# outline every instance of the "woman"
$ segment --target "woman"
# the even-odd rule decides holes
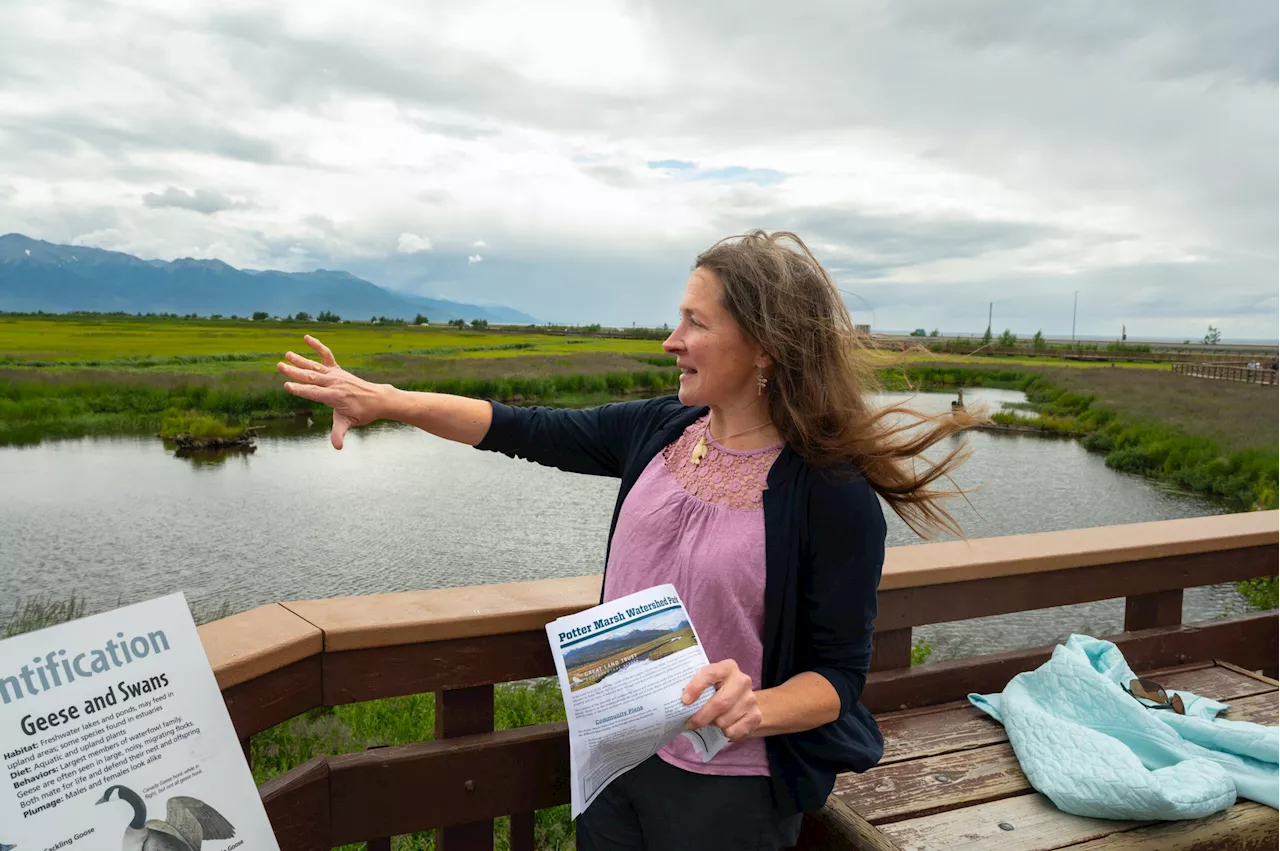
[[[687,684],[683,700],[690,704],[709,686],[717,692],[690,720],[690,727],[717,724],[732,742],[704,765],[683,736],[609,786],[578,819],[577,840],[580,849],[776,849],[794,845],[803,813],[822,807],[840,771],[864,771],[879,761],[883,748],[877,725],[859,701],[868,670],[886,528],[878,494],[917,531],[953,526],[930,485],[960,462],[962,446],[934,465],[915,459],[921,451],[972,422],[965,412],[926,419],[900,408],[875,411],[867,399],[874,381],[844,303],[826,273],[797,236],[758,231],[719,242],[698,258],[680,305],[680,322],[663,345],[681,369],[679,395],[578,410],[523,408],[440,394],[406,392],[361,380],[338,367],[330,350],[308,336],[321,364],[289,352],[280,367],[290,393],[334,407],[333,443],[340,450],[347,429],[385,418],[409,423],[439,436],[574,472],[614,476],[622,480],[609,537],[603,591],[605,601],[669,581],[679,591],[711,661]]]

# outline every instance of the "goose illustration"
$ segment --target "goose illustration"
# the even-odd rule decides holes
[[[200,851],[203,841],[234,838],[234,828],[222,815],[199,799],[183,796],[175,796],[167,799],[165,820],[146,819],[146,804],[137,793],[123,785],[115,785],[106,789],[103,795],[96,803],[102,804],[118,800],[128,802],[133,808],[133,817],[124,832],[122,851]]]

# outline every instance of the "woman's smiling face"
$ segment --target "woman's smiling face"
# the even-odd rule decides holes
[[[689,278],[680,306],[680,322],[663,344],[664,351],[676,355],[677,366],[681,368],[679,399],[687,406],[740,407],[753,401],[757,398],[756,377],[758,364],[763,363],[762,348],[748,340],[723,304],[723,289],[716,272],[698,267]]]

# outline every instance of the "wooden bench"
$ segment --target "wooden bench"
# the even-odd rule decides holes
[[[807,821],[800,848],[812,851],[823,848],[869,851],[1049,851],[1053,849],[1096,851],[1100,849],[1170,851],[1177,849],[1275,849],[1280,836],[1276,810],[1250,801],[1240,801],[1222,813],[1204,819],[1178,822],[1109,821],[1068,815],[1031,788],[1008,741],[1003,726],[964,701],[879,715],[886,750],[880,765],[863,774],[841,776],[826,811]],[[1280,696],[1276,681],[1223,662],[1208,662],[1153,671],[1146,675],[1171,688],[1191,691],[1229,703],[1228,719],[1276,725]]]

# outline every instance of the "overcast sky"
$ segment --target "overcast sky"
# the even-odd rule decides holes
[[[512,306],[545,320],[654,324],[673,320],[693,258],[717,239],[753,227],[796,230],[830,269],[859,319],[879,328],[982,332],[993,300],[996,330],[1067,335],[1078,289],[1080,334],[1199,337],[1212,322],[1229,338],[1277,335],[1277,7],[1276,0],[1072,2],[914,0],[909,2],[552,2],[304,1],[0,3],[0,231],[130,252],[147,258],[216,257],[239,267],[343,268],[385,286],[437,297]]]

